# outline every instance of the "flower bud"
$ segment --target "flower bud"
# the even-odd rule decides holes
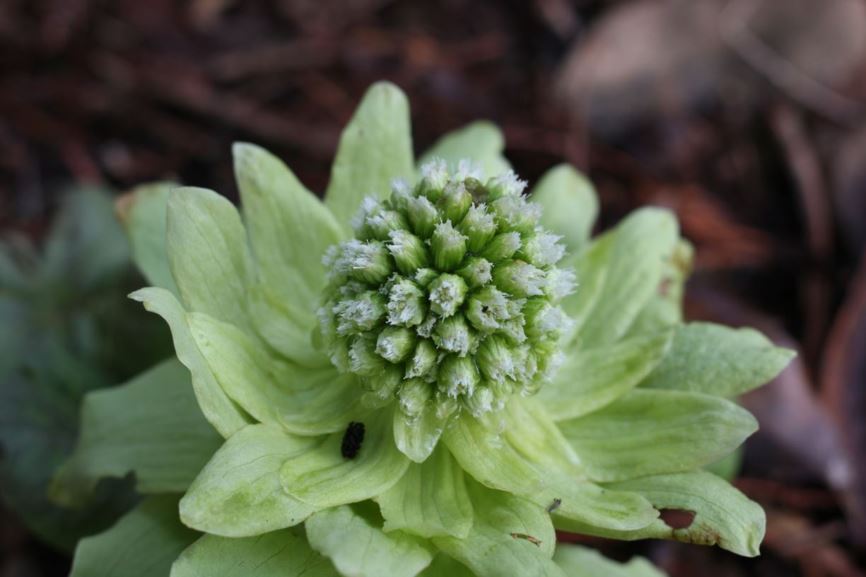
[[[495,235],[497,228],[493,215],[488,212],[485,205],[480,204],[471,206],[463,218],[458,226],[459,230],[467,237],[467,247],[469,251],[476,252],[480,251],[490,240]]]
[[[436,158],[422,165],[420,169],[422,178],[418,186],[419,194],[424,195],[434,202],[442,195],[443,191],[449,183],[449,178],[447,162],[440,158]]]
[[[429,264],[429,257],[428,252],[422,241],[417,237],[411,233],[405,230],[394,230],[389,233],[390,242],[386,246],[393,257],[399,272],[406,275],[410,275],[419,269]]]
[[[439,219],[438,212],[430,200],[424,196],[409,198],[407,202],[407,214],[414,231],[418,236],[425,239],[431,237]]]
[[[488,191],[489,199],[494,200],[504,197],[521,195],[527,186],[527,182],[519,179],[513,171],[509,170],[489,180],[486,187]]]
[[[354,297],[337,302],[333,307],[333,311],[336,321],[336,331],[338,335],[347,335],[358,334],[372,329],[380,323],[386,312],[385,298],[376,291],[366,291]]]
[[[545,299],[530,299],[524,308],[525,324],[525,332],[529,337],[540,340],[558,340],[570,323],[569,319],[561,308],[552,305]]]
[[[515,232],[509,232],[496,235],[484,248],[479,254],[494,264],[510,258],[514,255],[521,246],[521,239],[519,234]]]
[[[401,384],[403,380],[401,371],[398,366],[388,365],[383,368],[382,372],[373,376],[361,378],[362,385],[368,392],[362,396],[362,403],[369,408],[379,408],[385,405],[391,401],[397,389]]]
[[[444,319],[438,323],[432,335],[433,340],[437,347],[442,350],[464,356],[468,353],[472,344],[473,340],[469,327],[463,315],[458,314]]]
[[[483,258],[479,257],[470,257],[460,269],[456,273],[465,280],[469,288],[477,288],[488,284],[492,279],[492,266],[490,262]]]
[[[559,244],[560,236],[541,231],[540,230],[524,239],[522,247],[517,256],[527,261],[531,264],[538,267],[546,267],[554,265],[564,256],[565,248],[563,245]]]
[[[493,391],[486,387],[479,387],[475,389],[474,393],[466,397],[465,402],[471,414],[477,418],[493,410],[495,400]]]
[[[477,352],[476,357],[477,364],[480,371],[484,378],[492,382],[499,383],[503,382],[507,379],[515,379],[515,367],[512,349],[505,340],[500,337],[493,335],[484,340],[481,344]]]
[[[386,280],[393,270],[389,254],[383,243],[376,241],[369,241],[363,242],[356,240],[346,242],[342,246],[342,255],[338,257],[335,266],[351,278],[367,284],[379,284]]]
[[[573,293],[577,285],[576,276],[573,270],[568,269],[552,268],[547,273],[547,282],[545,283],[544,292],[552,302],[557,303],[567,296]]]
[[[427,304],[424,292],[413,282],[405,278],[399,280],[391,285],[386,306],[388,316],[387,320],[389,324],[409,327],[418,325],[422,323],[427,312]]]
[[[506,295],[494,287],[488,285],[472,294],[467,304],[466,315],[469,321],[475,329],[484,332],[491,332],[497,330],[504,321],[508,320],[511,316],[508,309],[508,299]]]
[[[440,275],[435,270],[428,268],[421,268],[415,273],[414,278],[415,282],[420,286],[426,288]]]
[[[518,297],[525,297],[542,295],[546,280],[545,272],[523,261],[512,261],[496,267],[493,273],[493,280],[497,287],[505,292]]]
[[[407,364],[405,376],[406,379],[422,377],[428,376],[436,366],[437,358],[437,353],[435,348],[431,342],[427,340],[420,340],[417,344],[413,355]]]
[[[375,343],[373,339],[365,335],[356,337],[352,341],[349,350],[349,365],[352,372],[363,377],[373,377],[384,371],[387,366],[387,362],[375,352]]]
[[[377,339],[375,351],[382,357],[392,363],[398,363],[405,359],[413,350],[416,340],[414,331],[404,327],[387,327],[382,330]]]
[[[392,209],[400,212],[406,214],[408,206],[408,200],[414,196],[412,189],[404,179],[399,178],[392,180],[391,187],[391,194],[389,200]]]
[[[462,261],[466,253],[466,238],[452,226],[451,221],[446,221],[436,226],[431,240],[431,248],[433,256],[433,261],[436,268],[441,271],[450,271],[456,268]]]
[[[404,381],[398,392],[398,397],[401,410],[407,415],[411,417],[417,416],[421,414],[426,404],[433,396],[433,387],[429,384],[420,379],[410,379]]]
[[[531,234],[536,227],[541,215],[539,206],[533,203],[529,203],[522,196],[504,196],[491,203],[491,208],[494,214],[497,224],[501,227],[510,229],[526,235]]]
[[[451,355],[444,359],[441,363],[438,375],[438,382],[439,390],[443,392],[448,396],[453,398],[462,395],[471,395],[475,387],[479,380],[479,375],[474,363],[470,358]]]
[[[400,213],[392,210],[384,210],[367,217],[366,227],[372,237],[378,240],[383,241],[387,240],[393,231],[404,231],[408,229],[409,225],[406,218]]]
[[[451,274],[446,274],[441,275],[432,282],[428,287],[431,306],[431,310],[442,317],[448,317],[454,314],[464,301],[468,288],[465,282],[461,277]]]
[[[461,221],[467,213],[472,203],[472,196],[467,190],[464,182],[451,182],[446,186],[437,202],[437,206],[443,219],[456,223]]]

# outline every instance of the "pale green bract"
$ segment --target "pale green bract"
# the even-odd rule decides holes
[[[190,431],[201,431],[202,415],[226,441],[215,453],[211,434],[200,433],[201,451],[165,442],[167,431],[152,432],[146,418],[133,418],[123,436],[139,445],[123,463],[106,463],[120,452],[108,408],[140,397],[148,409],[152,399],[140,382],[89,403],[91,417],[104,413],[110,424],[87,424],[71,470],[81,477],[135,473],[141,493],[184,492],[176,518],[158,510],[162,533],[153,528],[151,500],[107,533],[81,544],[76,567],[102,567],[95,575],[128,575],[126,561],[113,555],[111,545],[143,522],[156,532],[143,543],[161,548],[148,575],[167,575],[166,557],[193,542],[181,525],[204,533],[176,559],[170,575],[258,575],[435,576],[585,575],[591,566],[610,575],[656,575],[643,561],[617,566],[580,549],[555,547],[555,529],[623,539],[664,538],[720,546],[741,555],[756,556],[764,531],[764,512],[725,481],[701,469],[736,449],[758,427],[751,415],[727,398],[774,378],[792,356],[755,332],[682,322],[681,299],[692,253],[670,212],[652,207],[638,211],[593,241],[589,238],[599,205],[589,182],[570,166],[555,167],[527,196],[502,154],[503,135],[490,123],[477,123],[443,138],[414,167],[407,101],[397,87],[381,82],[370,89],[341,139],[324,202],[308,191],[282,162],[258,147],[239,143],[234,150],[242,213],[214,192],[186,187],[148,196],[126,222],[153,286],[131,295],[169,323],[179,361],[189,370],[191,382],[161,383],[193,392],[201,412],[187,415]],[[186,469],[174,475],[156,465],[189,455],[213,455],[189,485]],[[659,519],[662,508],[693,511],[693,525],[675,530]],[[181,431],[182,417],[170,412],[165,425]]]

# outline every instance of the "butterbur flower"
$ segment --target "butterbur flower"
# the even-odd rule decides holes
[[[765,528],[762,509],[704,467],[730,454],[758,427],[753,417],[729,398],[767,382],[791,357],[755,331],[682,321],[680,301],[692,254],[671,214],[661,209],[641,209],[595,240],[588,239],[598,207],[590,185],[570,166],[555,167],[525,196],[527,184],[507,167],[498,130],[480,123],[443,138],[415,167],[405,97],[392,84],[371,87],[342,137],[324,202],[308,191],[278,159],[254,145],[238,144],[233,151],[243,213],[214,192],[190,188],[173,191],[167,206],[167,250],[175,291],[149,287],[132,296],[169,323],[179,360],[189,369],[201,412],[225,440],[179,501],[180,518],[187,527],[206,533],[175,565],[176,575],[206,574],[214,558],[251,558],[257,536],[304,539],[342,575],[446,575],[456,566],[477,575],[565,575],[553,559],[556,529],[622,539],[665,538],[720,546],[741,555],[756,555]],[[659,516],[663,509],[688,510],[695,516],[688,528],[671,528]],[[309,560],[297,554],[284,562],[296,572]]]

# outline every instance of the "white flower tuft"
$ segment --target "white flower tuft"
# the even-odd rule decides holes
[[[577,285],[575,272],[570,269],[563,269],[555,268],[547,272],[546,293],[554,302],[558,302],[567,296],[573,293]]]
[[[472,160],[468,159],[461,159],[458,163],[457,171],[454,176],[454,179],[460,181],[470,178],[480,181],[483,177],[483,172],[480,166]]]
[[[429,293],[429,298],[430,302],[437,306],[439,310],[447,312],[444,316],[449,316],[455,312],[456,308],[462,301],[464,296],[463,291],[464,287],[461,286],[455,278],[447,277],[435,285]]]
[[[422,165],[420,171],[423,178],[431,188],[442,190],[447,184],[449,179],[449,175],[447,163],[443,158],[434,158]]]
[[[561,236],[542,231],[537,229],[535,234],[526,242],[525,252],[531,259],[535,265],[544,267],[556,264],[565,255],[565,247],[559,243]]]
[[[382,206],[374,196],[365,196],[358,209],[350,221],[353,230],[357,233],[361,230],[370,216],[380,211]]]
[[[505,195],[514,196],[520,196],[527,187],[527,181],[521,180],[514,171],[509,170],[493,178],[491,182],[492,186],[496,187],[501,189]]]

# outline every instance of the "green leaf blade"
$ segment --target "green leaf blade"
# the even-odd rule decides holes
[[[105,532],[80,541],[76,550],[70,577],[165,577],[169,572],[172,562],[185,548],[197,538],[198,534],[181,525],[177,517],[177,496],[150,497]]]
[[[146,494],[185,491],[200,470],[221,444],[222,439],[200,413],[192,388],[188,372],[177,360],[167,360],[119,387],[92,392],[86,396],[82,410],[81,434],[74,454],[58,473],[54,483],[54,495],[67,503],[84,502],[95,488],[97,482],[104,477],[121,477],[134,471],[137,491]]]
[[[678,225],[673,215],[666,210],[651,208],[645,208],[636,211],[619,224],[613,233],[606,265],[607,271],[598,298],[580,330],[579,337],[586,347],[615,342],[626,333],[641,311],[658,290],[666,261],[672,254],[678,238]]]
[[[223,437],[228,437],[249,423],[249,418],[226,394],[218,384],[210,368],[196,345],[189,326],[186,312],[173,294],[164,289],[153,287],[137,291],[129,297],[144,304],[145,309],[162,317],[170,327],[176,354],[181,363],[190,371],[194,390],[200,407],[207,420],[212,424]]]
[[[290,497],[282,488],[279,478],[280,469],[286,461],[311,449],[316,443],[315,439],[294,437],[272,425],[257,424],[248,426],[229,438],[200,473],[180,503],[180,517],[186,525],[208,533],[228,537],[244,537],[258,535],[299,524],[317,509]]]
[[[634,533],[601,535],[624,539],[655,538],[675,539],[683,542],[704,545],[715,545],[742,556],[751,557],[759,555],[761,542],[766,528],[766,519],[763,509],[724,480],[711,473],[701,471],[688,473],[647,477],[608,485],[613,489],[638,492],[646,497],[657,508],[689,511],[695,513],[692,523],[687,527],[677,529],[670,527],[660,520],[643,530]]]
[[[117,201],[118,210],[131,246],[133,261],[151,285],[166,289],[178,296],[179,292],[171,274],[166,246],[168,200],[172,189],[177,186],[172,183],[157,183],[138,187]]]
[[[286,462],[281,469],[280,476],[283,487],[290,495],[317,508],[327,508],[361,501],[379,496],[397,483],[406,471],[410,462],[395,446],[392,431],[392,417],[389,411],[382,411],[364,418],[365,435],[358,452],[352,459],[344,457],[341,449],[343,432],[330,435],[314,448]]]
[[[493,177],[510,169],[510,165],[503,155],[505,145],[504,138],[499,128],[493,123],[486,121],[476,121],[441,137],[432,146],[422,157],[418,162],[420,166],[436,158],[444,159],[452,170],[456,168],[460,160],[470,160],[478,164],[486,177]]]
[[[524,575],[561,577],[565,575],[551,559],[555,542],[554,529],[545,510],[529,501],[511,494],[488,489],[476,483],[470,483],[469,490],[476,512],[475,522],[467,538],[437,537],[432,540],[443,552],[465,565],[480,577],[499,577],[503,575]]]
[[[757,422],[748,411],[729,401],[708,395],[675,391],[652,391],[639,389],[631,392],[604,408],[583,417],[558,423],[561,430],[579,456],[590,478],[597,481],[615,481],[657,474],[682,472],[698,468],[713,462],[735,450],[746,438],[758,429]]]
[[[342,575],[353,577],[377,577],[386,575],[397,577],[414,577],[430,564],[433,554],[415,539],[399,531],[385,533],[347,505],[316,512],[306,523],[306,532],[312,548],[330,559]]]
[[[676,331],[670,351],[655,370],[649,375],[641,386],[649,388],[685,390],[727,397],[739,395],[764,384],[778,375],[796,354],[792,351],[775,346],[759,332],[747,328],[735,329],[714,324],[696,322],[680,326]]]
[[[190,187],[174,189],[168,200],[166,244],[171,272],[186,308],[194,312],[203,312],[222,320],[243,326],[248,322],[244,303],[249,271],[249,257],[245,230],[235,207],[225,198],[210,190]]]
[[[391,181],[397,178],[411,180],[414,174],[412,144],[408,102],[402,91],[391,83],[381,82],[374,85],[368,90],[350,122],[342,133],[331,174],[331,179],[325,197],[325,204],[333,213],[337,221],[345,231],[350,232],[350,222],[365,196],[380,198],[390,193]]]
[[[585,246],[588,241],[599,210],[598,201],[594,188],[588,179],[571,166],[566,164],[561,164],[547,171],[532,190],[531,199],[543,207],[541,225],[549,231],[561,236],[570,253],[576,254]]]
[[[607,559],[597,551],[589,548],[575,545],[560,545],[557,549],[553,559],[564,571],[570,577],[665,577],[665,575],[645,559],[636,557],[625,563],[619,563]]]
[[[385,522],[384,527],[385,531],[400,530],[426,538],[437,536],[451,536],[460,538],[467,537],[473,521],[473,509],[467,489],[463,470],[443,446],[439,446],[425,462],[412,464],[399,482],[377,498]]]
[[[336,577],[340,576],[329,561],[311,549],[302,532],[295,530],[283,530],[271,532],[254,538],[228,538],[211,535],[203,536],[184,551],[171,567],[170,577]]]
[[[612,345],[588,349],[579,349],[566,356],[562,366],[554,378],[539,391],[538,396],[552,418],[558,421],[575,418],[603,408],[637,386],[660,362],[669,348],[672,335],[670,331],[625,339]]]

